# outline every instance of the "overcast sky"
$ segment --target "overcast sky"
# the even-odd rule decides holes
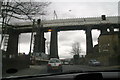
[[[66,1],[62,1],[56,0],[58,1],[52,1],[51,5],[47,8],[48,14],[47,16],[43,16],[42,19],[53,19],[54,15],[52,14],[54,14],[54,10],[56,11],[58,18],[59,19],[64,18],[64,19],[68,18],[72,18],[87,17],[100,17],[102,15],[110,16],[114,16],[118,15],[118,1],[117,3],[118,0],[115,1],[117,2],[106,2],[100,1],[102,2],[97,2],[91,1],[93,2],[81,2],[77,0]],[[81,45],[81,46],[83,53],[81,54],[85,54],[86,50],[86,38],[85,31],[81,30],[76,30],[78,31],[64,31],[66,32],[62,31],[58,32],[58,48],[59,56],[62,58],[69,58],[73,56],[70,54],[72,43],[74,43],[76,41],[80,43]],[[21,44],[19,45],[20,49],[21,52],[25,52],[27,53],[29,52],[29,48],[28,39],[30,39],[30,35],[28,34],[26,35],[24,35],[20,36],[20,42]],[[93,30],[92,33],[93,39],[93,43],[95,46],[98,42],[96,41],[99,39],[97,39],[100,33],[98,30]],[[50,32],[46,33],[45,32],[45,37],[49,43],[50,39]]]
[[[119,0],[88,0],[45,0],[52,2],[46,10],[47,10],[48,14],[49,15],[45,16],[39,17],[43,19],[54,19],[54,10],[55,10],[58,17],[58,19],[74,18],[87,17],[100,17],[102,15],[110,16],[114,16],[118,15],[118,2]],[[62,31],[58,32],[58,51],[60,58],[70,58],[73,56],[70,54],[72,43],[74,43],[75,41],[79,42],[82,50],[82,54],[86,54],[86,38],[85,31],[81,30],[78,30],[74,31]],[[19,52],[25,52],[27,54],[29,51],[29,45],[30,45],[28,40],[30,40],[30,34],[22,34],[20,35],[19,46]],[[96,30],[92,30],[93,43],[95,46],[98,42],[96,41],[99,39],[97,39],[100,33],[100,31]],[[45,32],[45,37],[47,42],[50,42],[50,32],[46,33]]]

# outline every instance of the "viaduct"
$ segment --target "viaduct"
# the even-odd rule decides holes
[[[98,17],[82,18],[78,18],[64,19],[46,20],[41,21],[39,18],[37,21],[29,22],[16,23],[12,23],[5,28],[4,27],[2,28],[4,33],[4,34],[8,34],[10,36],[7,39],[9,40],[5,42],[6,37],[4,37],[4,43],[6,47],[6,51],[8,55],[11,54],[17,56],[18,56],[18,45],[19,35],[22,33],[31,33],[35,32],[37,34],[35,35],[34,36],[34,49],[33,51],[34,53],[39,52],[44,52],[45,54],[45,42],[44,33],[50,31],[51,31],[50,51],[50,58],[56,57],[54,58],[59,58],[58,53],[58,46],[57,33],[60,31],[77,30],[84,30],[86,33],[86,53],[89,54],[93,52],[93,42],[92,37],[91,30],[96,29],[100,30],[101,34],[107,33],[107,29],[111,30],[109,31],[113,33],[115,28],[119,29],[119,33],[120,31],[119,20],[119,16],[111,16],[107,17],[104,15],[100,16],[102,17]]]

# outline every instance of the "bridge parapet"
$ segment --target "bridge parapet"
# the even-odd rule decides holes
[[[102,20],[102,18],[101,17],[97,17],[85,18],[77,18],[63,19],[48,20],[45,20],[41,21],[41,22],[44,28],[45,27],[55,27],[66,26],[70,26],[85,25],[89,25],[104,24],[118,24],[118,19],[120,16],[112,16],[110,17],[106,17],[106,20]],[[32,22],[24,22],[20,23],[12,23],[10,24],[16,26],[17,29],[17,26],[23,27],[27,26],[32,25]]]
[[[87,18],[80,18],[66,19],[60,19],[54,20],[42,21],[43,27],[53,27],[66,26],[70,26],[83,25],[90,25],[103,24],[118,24],[118,16],[114,16],[110,17],[107,17],[106,20],[102,20],[101,17]]]

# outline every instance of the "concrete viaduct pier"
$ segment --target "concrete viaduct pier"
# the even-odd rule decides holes
[[[88,28],[84,31],[86,31],[86,53],[92,53],[93,51],[93,43],[91,30],[93,29],[89,28]]]
[[[58,42],[57,29],[52,29],[51,34],[50,47],[50,58],[59,58],[58,53]]]
[[[19,35],[20,33],[12,29],[10,29],[9,32],[9,37],[8,42],[7,49],[6,53],[7,51],[7,56],[11,55],[11,56],[15,57],[18,56],[18,45]]]

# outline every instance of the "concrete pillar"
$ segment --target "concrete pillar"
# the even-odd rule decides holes
[[[44,31],[43,30],[39,28],[37,31],[35,36],[33,37],[35,38],[34,43],[34,48],[33,52],[39,52],[40,53],[45,52],[44,48],[45,50],[44,46],[45,48],[45,44]]]
[[[93,52],[93,44],[92,37],[91,28],[87,28],[86,31],[86,53],[88,54]]]
[[[43,41],[43,45],[42,49],[43,47],[42,52],[46,53],[45,52],[45,44],[46,38],[44,38]]]
[[[11,30],[10,29],[8,42],[7,50],[7,54],[8,56],[10,55],[14,56],[12,57],[18,56],[18,47],[19,33],[17,31]]]
[[[58,53],[58,44],[57,31],[56,29],[52,29],[51,34],[50,49],[50,58],[59,58]]]
[[[107,33],[107,28],[102,28],[101,30],[100,28],[101,34],[107,34],[108,32]]]
[[[41,21],[39,18],[37,21],[36,34],[34,38],[35,38],[34,43],[34,48],[33,52],[37,53],[35,52],[39,53],[43,53],[41,52],[45,53],[45,44],[44,31],[42,26]]]
[[[114,33],[114,28],[112,27],[109,28],[110,32],[110,33]]]

